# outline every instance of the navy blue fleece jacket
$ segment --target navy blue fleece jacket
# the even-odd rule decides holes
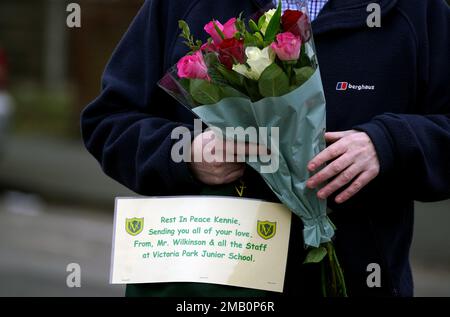
[[[376,295],[411,296],[413,291],[409,254],[413,228],[413,200],[434,201],[450,198],[450,10],[443,0],[330,0],[312,24],[327,102],[327,131],[341,131],[354,128],[365,131],[373,141],[381,164],[381,172],[377,178],[347,203],[336,205],[331,198],[328,206],[335,211],[332,216],[337,226],[336,247],[344,268],[350,295]],[[149,195],[197,194],[203,186],[192,177],[187,163],[174,163],[169,157],[174,141],[170,139],[171,130],[181,125],[192,128],[193,115],[156,86],[156,81],[188,51],[178,36],[178,19],[184,19],[190,24],[194,36],[204,39],[203,26],[213,17],[223,21],[243,11],[246,16],[269,4],[272,0],[234,0],[220,1],[198,0],[147,0],[115,51],[104,73],[101,93],[82,113],[82,133],[87,148],[100,163],[106,174],[139,194]],[[301,223],[294,221],[290,245],[285,294],[311,294],[307,270],[301,263],[304,257],[301,238]],[[274,199],[259,175],[249,170],[246,176],[249,196],[270,200]],[[367,288],[367,265],[378,262],[382,269],[382,288]],[[368,28],[366,5],[377,1],[381,7],[381,28]]]

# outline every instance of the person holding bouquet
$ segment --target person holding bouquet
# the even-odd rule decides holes
[[[413,296],[413,285],[409,259],[409,251],[413,230],[413,200],[435,201],[450,198],[450,153],[446,150],[450,145],[450,95],[448,91],[450,68],[450,8],[441,0],[420,1],[398,0],[379,0],[382,28],[370,28],[367,24],[367,7],[370,1],[342,0],[310,1],[307,19],[311,20],[327,105],[327,147],[305,166],[313,175],[307,184],[310,189],[318,188],[317,197],[328,201],[332,219],[337,228],[334,242],[344,271],[348,296]],[[215,2],[207,1],[147,0],[112,56],[104,75],[101,94],[82,113],[82,130],[86,148],[99,160],[105,173],[137,193],[150,196],[200,194],[206,187],[219,190],[231,188],[231,195],[277,201],[275,196],[258,173],[238,162],[173,162],[170,152],[175,141],[170,138],[172,130],[183,125],[192,131],[194,115],[159,89],[156,84],[172,66],[185,56],[188,49],[179,38],[178,20],[186,20],[195,38],[205,39],[204,28],[213,18],[223,22],[242,13],[247,17],[259,10],[265,11],[277,5],[270,0],[259,0]],[[302,222],[293,217],[284,294],[288,295],[321,296],[317,265],[303,265],[306,255],[303,245]],[[205,284],[129,285],[127,295],[169,296],[174,295],[204,296],[209,295],[256,296],[271,295],[260,291]],[[192,151],[201,150],[216,139],[209,132],[192,137]],[[367,283],[371,263],[381,267],[381,279],[377,286]],[[283,10],[289,9],[293,1],[283,1]]]

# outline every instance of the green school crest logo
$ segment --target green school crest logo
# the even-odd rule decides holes
[[[125,227],[127,233],[133,236],[135,236],[142,232],[144,225],[144,218],[134,218],[128,219],[127,217]]]
[[[266,240],[268,240],[274,237],[276,233],[276,222],[262,221],[258,221],[257,224],[257,231],[260,237]]]

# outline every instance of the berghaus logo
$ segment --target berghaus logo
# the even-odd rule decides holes
[[[375,90],[375,86],[373,85],[368,85],[364,84],[356,85],[346,82],[338,82],[336,88],[337,91],[357,90],[359,91],[364,90]]]
[[[348,87],[348,82],[338,82],[337,85],[336,90],[341,91],[346,91]]]

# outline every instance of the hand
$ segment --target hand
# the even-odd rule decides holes
[[[255,155],[258,153],[263,153],[264,148],[253,144],[249,144],[229,142],[224,142],[217,139],[213,131],[209,130],[195,137],[192,143],[191,160],[190,167],[195,177],[200,181],[208,185],[218,185],[231,183],[243,176],[245,169],[244,157],[236,155],[238,154]],[[227,154],[226,148],[235,150],[232,154]],[[195,158],[202,158],[196,162]]]
[[[333,161],[323,169],[308,180],[307,185],[311,189],[316,188],[323,184],[328,180],[336,176],[336,178],[318,192],[319,199],[326,199],[335,192],[350,183],[350,186],[337,196],[335,200],[338,204],[345,202],[352,197],[375,178],[379,174],[380,166],[377,154],[372,141],[366,133],[354,130],[341,132],[327,133],[325,135],[326,142],[332,144],[314,158],[308,165],[308,168],[312,173],[325,163]]]

